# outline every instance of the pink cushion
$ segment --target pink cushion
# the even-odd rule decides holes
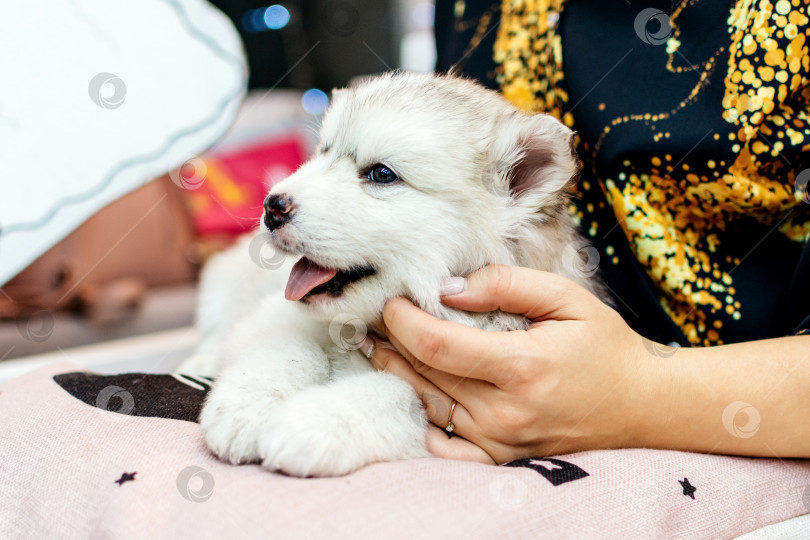
[[[298,479],[268,472],[257,466],[232,466],[219,462],[206,449],[197,424],[189,420],[189,403],[199,405],[208,386],[204,380],[153,376],[106,378],[79,374],[54,378],[55,374],[80,370],[75,365],[63,364],[43,368],[0,386],[0,538],[37,537],[83,538],[290,537],[368,538],[613,538],[728,538],[809,512],[810,463],[803,460],[753,459],[648,450],[594,451],[497,467],[435,459],[376,464],[345,477],[326,479]],[[164,414],[182,400],[182,414]]]

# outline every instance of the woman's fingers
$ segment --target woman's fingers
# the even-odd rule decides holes
[[[376,345],[373,354],[369,359],[373,366],[378,370],[390,373],[406,381],[413,387],[417,394],[424,403],[427,397],[441,395],[446,397],[444,392],[439,389],[436,385],[416,372],[408,361],[389,343],[370,337],[366,339],[373,339]],[[448,397],[446,401],[450,402],[451,398]]]
[[[430,366],[414,357],[407,348],[392,335],[389,338],[391,343],[404,358],[408,363],[412,371],[431,382],[446,394],[460,400],[464,400],[471,395],[480,395],[480,391],[485,390],[483,387],[491,387],[491,384],[477,379],[462,377],[439,370]]]
[[[397,342],[399,350],[407,351],[409,358],[415,363],[417,371],[429,372],[426,368],[415,362],[423,363],[431,368],[463,378],[479,379],[499,385],[510,380],[513,376],[516,365],[522,360],[518,351],[532,350],[528,343],[531,338],[526,332],[491,332],[436,318],[413,305],[408,299],[395,298],[388,301],[383,310],[383,317],[389,338]]]
[[[525,268],[500,265],[490,265],[468,276],[466,290],[460,293],[442,297],[443,304],[468,311],[485,312],[498,310],[524,316],[531,320],[537,321],[552,318],[558,320],[580,319],[584,315],[583,310],[595,298],[588,291],[564,277],[555,274]]]
[[[485,451],[473,443],[459,436],[448,437],[445,431],[435,426],[430,426],[427,436],[427,449],[433,456],[449,459],[473,461],[491,465],[497,464]]]
[[[370,361],[375,368],[393,374],[409,383],[414,389],[425,407],[426,416],[430,422],[442,428],[447,427],[453,400],[447,393],[415,371],[407,360],[387,343],[377,340],[375,349]],[[465,407],[458,402],[453,411],[452,420],[456,429],[467,429],[473,426],[473,421]]]
[[[388,301],[383,310],[383,319],[386,333],[400,351],[407,351],[407,357],[417,371],[430,378],[429,368],[464,378],[480,379],[501,386],[512,379],[518,366],[522,365],[526,352],[538,348],[537,336],[531,337],[525,332],[490,332],[439,319],[419,309],[405,298],[395,298]],[[469,311],[484,312],[498,310],[525,316],[531,320],[579,320],[587,317],[597,299],[587,291],[566,278],[554,274],[518,267],[491,265],[469,276],[466,291],[442,298],[446,305]],[[448,387],[440,381],[434,381],[448,392]]]

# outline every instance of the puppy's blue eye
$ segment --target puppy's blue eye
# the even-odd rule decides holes
[[[367,177],[371,181],[376,183],[385,184],[394,182],[398,180],[398,176],[389,168],[381,164],[377,164],[370,169]]]

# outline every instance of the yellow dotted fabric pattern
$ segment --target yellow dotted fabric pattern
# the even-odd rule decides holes
[[[497,64],[496,77],[503,95],[519,108],[528,112],[543,112],[562,119],[570,128],[573,124],[573,116],[564,113],[564,106],[568,101],[568,95],[563,87],[562,52],[561,38],[557,32],[557,24],[563,5],[563,0],[535,0],[515,1],[505,0],[502,5],[501,21],[494,49],[494,59]]]
[[[726,69],[724,94],[716,110],[729,130],[705,134],[728,145],[735,159],[692,163],[687,157],[678,160],[667,154],[652,155],[646,163],[623,162],[615,178],[596,175],[634,253],[660,291],[659,302],[694,346],[722,344],[720,316],[738,321],[742,315],[731,272],[742,261],[716,254],[728,222],[747,216],[775,229],[794,242],[806,243],[810,237],[810,214],[804,201],[805,187],[796,183],[797,171],[782,158],[785,149],[810,151],[810,100],[808,38],[810,34],[810,0],[739,0],[730,11],[727,19],[729,40],[700,66],[701,76],[688,98],[667,110],[620,117],[605,125],[599,140],[581,156],[593,163],[602,143],[617,125],[635,121],[653,123],[674,116],[704,91],[709,75],[716,69]],[[573,127],[573,118],[565,110],[569,99],[564,87],[561,39],[554,24],[563,9],[563,1],[502,0],[502,18],[494,50],[497,81],[505,96],[524,110],[552,114]],[[679,13],[699,0],[686,0],[670,17],[674,31],[666,44],[668,70],[673,71],[673,56],[683,44],[677,25]],[[660,130],[650,134],[650,147],[671,134]],[[592,236],[599,234],[595,223],[584,230]],[[728,56],[728,66],[718,60]]]
[[[781,216],[802,201],[804,190],[795,184],[797,172],[778,159],[781,152],[793,145],[810,150],[809,109],[810,100],[808,39],[810,24],[808,0],[780,0],[774,3],[769,0],[748,0],[737,3],[728,20],[732,43],[723,101],[723,118],[736,128],[735,138],[731,139],[732,149],[738,157],[723,177],[725,185],[745,188],[745,195],[738,206],[749,213],[755,212],[765,219],[777,215]],[[810,220],[790,216],[779,230],[795,241],[806,242],[810,233]],[[769,177],[788,179],[783,183],[771,181]],[[771,167],[763,167],[764,160]]]

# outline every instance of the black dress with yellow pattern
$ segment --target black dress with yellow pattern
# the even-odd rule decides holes
[[[810,0],[688,0],[680,1],[505,0],[501,1],[437,1],[436,26],[440,72],[455,66],[464,74],[500,91],[523,110],[553,114],[575,129],[584,170],[571,206],[581,229],[599,253],[601,271],[625,320],[642,335],[659,342],[687,345],[712,345],[802,333],[810,327],[810,219],[810,87],[809,80]]]

